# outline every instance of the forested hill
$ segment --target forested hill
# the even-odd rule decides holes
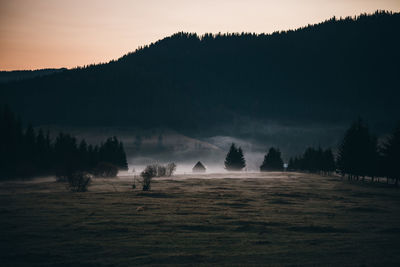
[[[0,83],[3,83],[11,81],[21,80],[28,79],[36,77],[48,75],[66,70],[66,68],[62,68],[58,69],[49,69],[29,70],[8,71],[0,71]]]
[[[0,100],[7,103],[23,117],[37,124],[102,125],[129,125],[143,127],[167,127],[179,130],[196,130],[233,123],[239,118],[250,118],[273,121],[316,122],[347,122],[360,115],[370,121],[391,121],[399,119],[400,109],[399,101],[400,23],[400,13],[378,12],[372,15],[362,15],[356,18],[332,19],[316,25],[311,25],[297,30],[270,34],[223,34],[198,36],[194,34],[178,33],[124,56],[118,60],[104,64],[69,70],[47,76],[1,85]]]

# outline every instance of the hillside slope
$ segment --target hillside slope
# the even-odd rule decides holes
[[[38,124],[158,127],[167,127],[181,131],[201,132],[209,129],[238,124],[249,119],[302,123],[331,123],[346,122],[360,115],[375,123],[399,120],[400,108],[397,104],[400,95],[398,80],[400,53],[400,14],[379,12],[374,14],[338,20],[334,18],[317,25],[308,26],[294,31],[258,35],[254,34],[205,35],[200,37],[195,34],[179,33],[137,50],[109,63],[70,70],[42,77],[0,85],[0,101],[9,104],[25,118]]]

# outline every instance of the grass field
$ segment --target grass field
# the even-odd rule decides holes
[[[383,184],[350,183],[339,178],[295,173],[243,173],[235,174],[180,175],[170,179],[155,180],[149,193],[131,189],[132,179],[127,177],[112,179],[95,179],[87,193],[69,193],[63,183],[56,183],[52,178],[22,182],[4,182],[0,184],[0,266],[125,266],[162,265],[249,266],[253,265],[336,266],[400,266],[400,190]]]

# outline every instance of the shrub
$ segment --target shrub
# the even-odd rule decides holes
[[[145,169],[141,174],[142,180],[142,189],[143,191],[147,191],[151,189],[151,186],[152,178],[157,176],[158,166],[159,165],[148,165]]]
[[[171,176],[172,176],[175,171],[177,166],[176,165],[175,163],[169,163],[168,165],[167,163],[166,170],[166,176],[170,177]]]
[[[156,166],[155,164],[157,172],[156,177],[161,177],[166,176],[166,167],[161,165],[156,164]]]
[[[91,182],[91,178],[89,174],[88,173],[80,172],[76,172],[71,174],[67,176],[68,186],[69,190],[73,192],[86,192]]]
[[[106,162],[99,162],[95,168],[94,167],[93,173],[95,176],[96,177],[116,177],[118,173],[118,167],[110,163]]]
[[[147,191],[151,189],[151,186],[152,178],[157,177],[167,176],[171,176],[174,172],[176,169],[176,165],[175,163],[171,163],[165,166],[157,164],[148,165],[140,174],[141,178],[141,182],[143,187],[143,191]],[[136,186],[135,181],[132,187],[135,190]]]

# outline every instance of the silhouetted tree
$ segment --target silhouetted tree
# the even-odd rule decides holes
[[[126,170],[128,168],[126,156],[122,143],[118,141],[118,140],[115,136],[107,139],[105,143],[100,145],[99,150],[99,161],[106,162],[110,163],[116,166],[120,169]]]
[[[0,114],[0,175],[0,179],[9,178],[13,178],[16,174],[23,155],[23,133],[20,121],[17,118],[14,113],[10,110],[8,106],[3,106],[5,107],[1,107]]]
[[[239,147],[238,149],[234,143],[233,142],[228,153],[226,157],[224,165],[225,165],[225,169],[229,171],[241,171],[246,165],[242,149]]]
[[[329,175],[333,172],[335,171],[336,167],[335,158],[331,149],[325,149],[327,150],[323,151],[322,158],[322,163],[321,170],[324,174]]]
[[[336,166],[334,156],[331,149],[324,150],[320,147],[317,149],[310,147],[305,150],[302,156],[297,157],[289,159],[289,163],[288,170],[291,171],[304,171],[326,175],[328,175],[335,170]]]
[[[261,166],[260,167],[260,171],[282,171],[283,169],[283,161],[281,157],[281,153],[279,150],[272,147],[271,147],[268,152],[269,153],[264,156],[264,160]]]
[[[347,174],[350,180],[354,178],[358,180],[360,176],[364,177],[368,175],[372,176],[375,174],[378,162],[377,163],[378,154],[376,138],[370,134],[368,127],[361,119],[357,119],[346,132],[339,147],[337,163],[338,163],[338,167],[343,175]]]
[[[23,142],[25,152],[24,155],[25,158],[29,161],[33,161],[33,157],[35,156],[36,142],[36,134],[31,124],[29,124],[26,130],[24,137],[24,144]]]
[[[67,177],[71,175],[75,172],[81,169],[79,165],[79,152],[77,146],[77,142],[76,138],[68,134],[59,133],[55,141],[54,145],[55,161],[56,175],[62,179],[66,179]]]
[[[118,154],[118,158],[119,168],[122,170],[128,170],[128,165],[126,155],[122,141],[119,142]]]
[[[77,139],[69,134],[59,133],[54,142],[52,142],[49,131],[45,134],[41,128],[36,132],[30,123],[24,132],[20,121],[8,107],[0,107],[0,179],[19,177],[31,177],[36,175],[51,174],[55,174],[62,180],[66,180],[75,173],[80,172],[94,172],[94,168],[101,162],[117,166],[116,169],[127,169],[127,163],[126,156],[122,142],[118,141],[116,137],[109,138],[100,147],[89,145],[84,139],[78,144]],[[108,172],[113,174],[115,170]]]
[[[177,166],[175,163],[170,163],[166,165],[166,176],[172,176],[176,170]]]
[[[383,164],[383,172],[388,178],[395,179],[395,185],[397,186],[399,185],[400,171],[400,122],[393,132],[384,144],[382,149],[384,166]]]
[[[42,130],[43,129],[39,129],[36,139],[36,154],[34,158],[34,163],[38,169],[38,173],[45,173],[45,170],[50,166],[48,161],[49,159],[49,151],[48,151],[46,138]]]

